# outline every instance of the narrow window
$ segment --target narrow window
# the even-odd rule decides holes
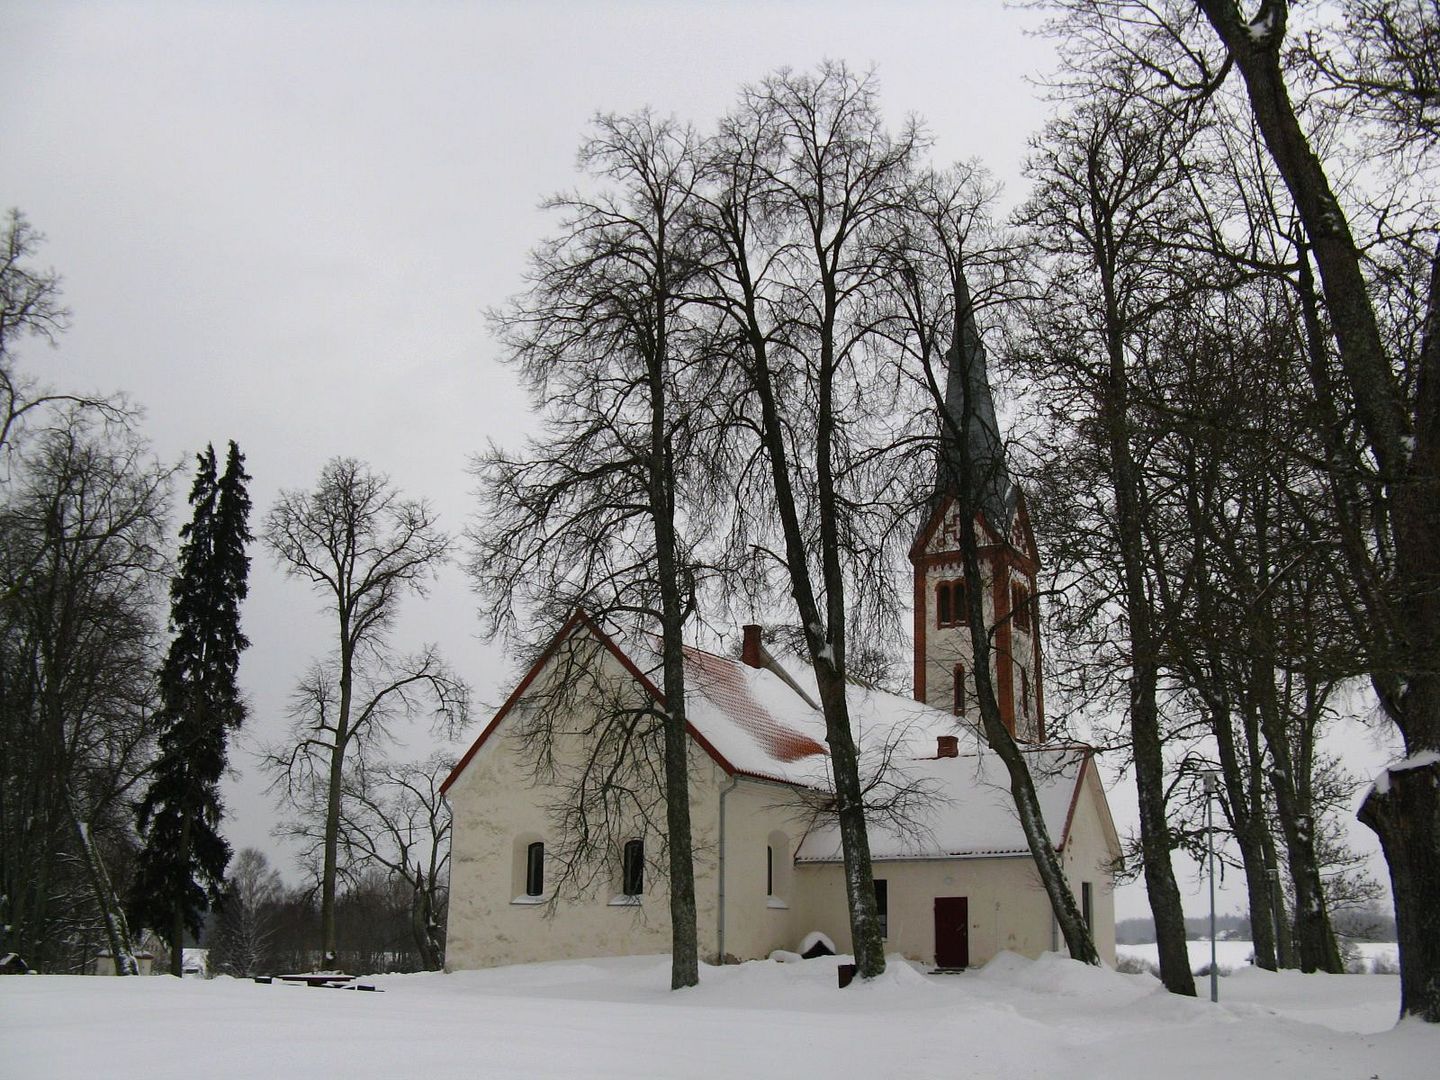
[[[963,716],[965,712],[966,701],[965,686],[965,669],[963,664],[956,664],[953,673],[953,707],[955,716]]]
[[[942,627],[963,625],[966,617],[966,591],[964,579],[941,582],[937,587],[937,624]]]
[[[622,893],[627,896],[640,896],[643,891],[643,873],[644,857],[643,840],[633,839],[626,843],[623,850],[622,877]]]
[[[527,896],[536,897],[543,895],[544,885],[544,842],[534,842],[529,844],[527,850],[525,891]]]
[[[1023,668],[1020,668],[1021,690],[1021,708],[1022,716],[1028,718],[1031,714],[1030,684],[1027,671]]]
[[[1028,593],[1023,585],[1017,583],[1012,585],[1012,602],[1013,622],[1018,629],[1028,634],[1031,630],[1031,611]]]
[[[879,926],[882,937],[888,937],[888,883],[886,879],[876,879],[874,881],[876,901],[876,907]]]
[[[774,882],[773,847],[767,844],[766,853],[767,896],[774,896]]]
[[[1082,916],[1087,929],[1093,933],[1094,926],[1093,921],[1092,883],[1088,882],[1082,882],[1081,893]]]

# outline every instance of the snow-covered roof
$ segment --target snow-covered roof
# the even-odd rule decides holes
[[[775,672],[689,647],[685,648],[686,719],[725,760],[733,772],[807,786],[825,787],[828,775],[824,717]]]
[[[871,855],[876,860],[1029,855],[1029,848],[1009,790],[1008,773],[997,754],[979,747],[956,757],[891,758],[892,785],[910,784],[926,794],[908,809],[904,825],[874,815],[868,824]],[[1089,752],[1088,748],[1068,747],[1026,751],[1042,814],[1051,840],[1058,848],[1064,844]],[[830,821],[820,823],[806,835],[797,854],[797,862],[841,861],[839,828]]]
[[[911,800],[902,825],[874,815],[869,824],[872,857],[883,859],[987,856],[1029,853],[1011,798],[1004,766],[967,721],[907,697],[854,684],[847,689],[851,723],[860,752],[862,779],[893,791],[905,788],[924,796]],[[812,668],[798,657],[777,658],[765,651],[762,668],[689,646],[685,647],[686,717],[692,735],[726,772],[823,791],[831,789],[825,727]],[[634,678],[641,691],[662,704],[659,651],[654,637],[610,634],[579,615],[568,624],[451,773],[442,790],[448,789],[567,636],[577,632],[592,634]],[[1051,841],[1062,847],[1090,750],[1080,747],[1026,750]],[[828,820],[811,829],[797,852],[800,862],[840,859],[839,830]],[[937,758],[937,737],[958,736],[961,756]]]

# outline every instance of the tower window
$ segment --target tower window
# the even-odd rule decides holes
[[[953,711],[956,716],[964,716],[966,703],[965,681],[965,669],[963,664],[956,664],[953,673]]]
[[[1021,688],[1021,712],[1024,717],[1028,718],[1031,714],[1031,697],[1030,684],[1028,673],[1024,668],[1019,669]]]
[[[936,588],[937,625],[941,627],[964,625],[967,605],[965,583],[964,579],[940,582]]]
[[[1016,583],[1012,585],[1011,597],[1012,603],[1012,616],[1014,624],[1021,631],[1029,633],[1032,627],[1031,610],[1029,594],[1023,585]]]
[[[544,842],[533,842],[528,845],[526,859],[525,895],[532,897],[538,897],[544,894]]]

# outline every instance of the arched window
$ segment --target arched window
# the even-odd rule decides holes
[[[1021,583],[1013,583],[1011,593],[1012,619],[1016,629],[1027,633],[1031,632],[1032,626],[1030,597],[1026,589]]]
[[[964,716],[966,707],[965,676],[965,668],[963,664],[956,664],[953,673],[953,711],[956,716]]]
[[[937,586],[936,598],[937,618],[937,625],[941,627],[963,625],[966,617],[966,592],[964,579],[939,582]]]
[[[512,903],[520,905],[539,905],[545,902],[544,858],[545,842],[538,832],[522,832],[512,837],[511,886]]]
[[[643,839],[633,839],[626,842],[623,850],[622,867],[622,894],[626,896],[639,896],[643,893],[644,861]]]
[[[544,891],[544,843],[537,841],[529,844],[527,848],[526,860],[525,895],[532,897],[542,896]]]

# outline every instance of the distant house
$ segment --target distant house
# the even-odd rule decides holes
[[[91,974],[95,975],[114,976],[116,972],[116,966],[110,950],[102,950],[96,955],[91,968]],[[154,954],[146,950],[139,950],[133,954],[137,964],[137,974],[142,975],[150,975],[154,973]]]
[[[914,576],[914,699],[852,684],[848,704],[872,800],[891,806],[870,816],[868,830],[887,950],[946,968],[980,964],[1006,949],[1033,956],[1063,944],[1011,801],[1006,771],[979,735],[967,611],[977,592],[992,645],[990,668],[1002,721],[1028,752],[1046,826],[1103,959],[1115,962],[1113,873],[1122,853],[1090,748],[1046,744],[1036,553],[1023,496],[1008,477],[974,320],[964,334],[967,362],[952,360],[945,401],[955,438],[946,438],[929,507],[910,553]],[[566,895],[555,894],[556,852],[574,852],[575,831],[594,823],[557,814],[569,782],[603,750],[598,733],[619,719],[663,711],[654,642],[614,635],[578,613],[561,630],[451,773],[443,787],[454,813],[446,964],[451,970],[552,959],[664,952],[670,947],[662,833],[652,812],[656,775],[648,785],[592,768],[592,795],[607,798],[607,837]],[[739,660],[687,648],[685,659],[690,750],[690,797],[701,955],[713,960],[746,959],[795,948],[808,931],[823,931],[844,952],[851,946],[838,832],[826,804],[832,784],[814,678],[805,663],[780,661],[764,648],[759,627],[748,626]],[[967,480],[975,498],[980,580],[969,581],[962,565],[957,497]],[[627,753],[653,753],[652,746],[631,744]]]

